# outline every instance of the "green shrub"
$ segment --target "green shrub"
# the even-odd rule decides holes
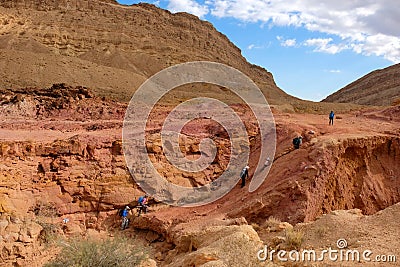
[[[120,267],[137,266],[140,262],[146,258],[147,254],[145,249],[133,244],[134,240],[130,240],[122,237],[116,237],[116,238],[99,241],[76,239],[66,242],[62,244],[63,248],[56,258],[51,262],[45,265],[47,267],[69,266],[80,267],[104,267],[113,266]]]

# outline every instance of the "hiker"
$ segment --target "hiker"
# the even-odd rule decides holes
[[[301,144],[302,144],[302,136],[299,136],[293,139],[293,144],[295,149],[299,149]]]
[[[333,125],[334,121],[334,117],[335,115],[333,111],[331,111],[329,115],[329,125]]]
[[[129,224],[128,213],[129,215],[130,208],[131,207],[127,206],[120,212],[120,214],[122,218],[122,220],[121,229],[124,230],[127,228],[128,228]]]
[[[146,194],[143,196],[139,197],[138,202],[139,211],[138,212],[140,216],[141,211],[144,211],[142,212],[147,213],[148,205],[147,206],[148,199],[148,195]]]
[[[243,168],[240,174],[241,182],[241,188],[243,188],[244,187],[246,182],[246,178],[250,177],[249,176],[248,172],[249,166],[247,166]]]
[[[270,157],[268,157],[265,162],[264,164],[264,168],[269,166],[271,164],[271,160]]]
[[[270,158],[271,157],[267,157],[266,161],[265,161],[263,166],[260,171],[262,171],[266,168],[270,166],[272,162]]]

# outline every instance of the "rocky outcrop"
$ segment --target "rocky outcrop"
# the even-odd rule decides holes
[[[229,213],[231,217],[244,216],[250,221],[261,222],[272,215],[289,222],[294,223],[313,220],[317,217],[337,209],[360,209],[365,214],[373,214],[400,201],[400,183],[397,175],[400,171],[399,161],[400,149],[400,140],[398,136],[378,136],[346,137],[335,139],[319,137],[311,139],[307,148],[291,152],[275,161],[270,177],[281,177],[276,179],[267,180],[261,198],[249,199],[247,203]]]
[[[0,257],[3,263],[8,263],[15,262],[17,265],[22,266],[24,261],[22,260],[28,258],[32,259],[35,255],[35,249],[38,249],[44,228],[39,224],[33,221],[29,220],[24,221],[15,216],[6,216],[2,215],[0,218],[0,240],[1,248]]]
[[[155,235],[157,240],[163,239],[170,244],[167,251],[162,246],[155,257],[164,266],[249,266],[260,266],[260,262],[257,258],[257,252],[262,249],[263,245],[257,233],[252,226],[248,225],[244,218],[230,219],[209,217],[187,222],[179,222],[177,221],[168,223],[150,215],[146,215],[143,217],[133,218],[133,224],[136,228],[150,230],[147,235],[157,233],[161,235]],[[163,229],[159,229],[161,225]],[[268,266],[274,266],[273,264]]]
[[[251,226],[247,225],[239,226],[221,226],[207,227],[198,232],[190,233],[189,237],[187,232],[184,237],[187,241],[178,240],[182,250],[185,249],[183,255],[175,254],[177,249],[171,251],[165,260],[168,266],[245,266],[260,266],[260,261],[256,258],[258,250],[262,249],[262,243],[257,234]]]
[[[1,161],[0,168],[0,248],[2,260],[8,264],[28,265],[36,261],[35,256],[46,254],[45,250],[39,248],[51,238],[56,236],[82,234],[91,229],[102,230],[114,223],[112,219],[117,209],[135,200],[141,192],[135,185],[126,168],[122,150],[122,144],[120,132],[125,105],[110,100],[95,98],[87,87],[70,87],[63,84],[56,84],[47,89],[28,88],[24,90],[1,90],[0,95],[1,118],[0,157]]]
[[[3,260],[9,263],[29,264],[33,261],[31,253],[45,254],[40,248],[48,234],[64,236],[81,235],[92,230],[103,231],[109,228],[119,228],[119,218],[116,214],[118,209],[128,204],[135,206],[138,197],[142,193],[127,170],[122,148],[121,131],[123,115],[126,105],[106,98],[100,98],[93,95],[90,89],[83,87],[72,87],[61,83],[44,89],[33,88],[6,90],[0,91],[1,122],[0,145],[0,181],[1,185],[0,212],[5,215],[3,237],[0,243],[0,250],[7,249],[7,253],[3,253]],[[200,156],[199,145],[201,138],[192,137],[196,133],[203,132],[205,137],[214,137],[218,147],[217,156],[209,169],[202,173],[184,173],[169,166],[162,149],[159,130],[162,120],[160,116],[149,131],[146,145],[149,156],[165,177],[175,183],[189,186],[209,183],[223,171],[229,159],[230,143],[226,140],[227,135],[221,127],[207,119],[203,123],[189,125],[182,136],[181,149],[190,159]],[[151,218],[147,223],[140,222],[153,232],[146,238],[157,240],[159,236],[168,237],[171,243],[176,237],[171,236],[169,228],[177,223]],[[20,230],[20,226],[7,227],[11,215],[24,224],[38,224],[43,228],[38,235],[31,236]],[[36,251],[22,254],[15,250],[7,248],[21,245],[23,242],[25,251]],[[159,111],[167,114],[168,109]],[[144,220],[149,217],[139,217]]]
[[[309,214],[305,220],[312,220],[318,215],[339,209],[351,209],[356,208],[362,210],[364,214],[373,214],[400,201],[400,184],[397,175],[400,171],[398,163],[400,152],[400,141],[399,137],[381,136],[376,137],[366,137],[343,140],[338,140],[340,143],[332,143],[326,147],[329,152],[327,160],[330,164],[326,164],[326,172],[323,179],[319,178],[314,181],[314,188],[310,192],[310,198],[315,203],[310,203],[308,207]]]
[[[114,101],[104,99],[94,98],[92,91],[85,87],[80,86],[74,87],[63,84],[55,84],[50,87],[43,89],[34,88],[16,89],[0,89],[0,104],[2,108],[2,112],[1,116],[5,119],[29,119],[33,120],[50,118],[57,119],[65,119],[73,121],[104,120],[108,120],[102,125],[96,125],[88,126],[88,130],[92,130],[110,128],[112,123],[121,125],[125,111],[126,105],[117,103]],[[69,127],[64,124],[60,126],[65,129]]]

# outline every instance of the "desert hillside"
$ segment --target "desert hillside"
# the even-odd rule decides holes
[[[1,0],[0,5],[0,34],[1,76],[6,78],[1,80],[0,88],[14,88],[30,86],[47,87],[55,83],[62,83],[91,87],[97,94],[110,95],[126,101],[130,99],[132,93],[145,79],[168,66],[191,61],[211,61],[227,64],[240,70],[257,82],[271,103],[282,103],[295,99],[287,95],[276,86],[271,73],[246,61],[241,52],[227,37],[219,32],[209,23],[189,14],[183,13],[173,14],[149,4],[141,4],[129,6],[122,6],[113,1],[90,0],[66,1],[36,1],[32,0],[16,1]]]
[[[217,31],[213,25],[190,14],[182,13],[173,14],[149,4],[139,4],[125,7],[112,0],[107,1],[95,0],[55,1],[47,0],[43,1],[27,0],[16,1],[2,0],[0,4],[0,75],[5,78],[0,80],[0,88],[24,88],[29,87],[46,88],[58,83],[91,88],[96,95],[110,97],[126,102],[130,100],[134,92],[147,78],[161,70],[179,63],[194,61],[209,61],[222,63],[234,67],[248,76],[258,85],[270,104],[279,105],[284,110],[291,111],[325,113],[332,109],[345,111],[360,108],[356,105],[330,104],[322,104],[301,100],[287,94],[276,86],[273,75],[263,68],[249,63],[241,54],[240,50],[223,34]],[[208,95],[213,94],[217,97],[225,96],[225,91],[213,91]]]
[[[386,106],[398,104],[400,103],[400,63],[380,70],[374,71],[355,81],[323,100],[323,102],[355,103],[358,104],[365,105]]]

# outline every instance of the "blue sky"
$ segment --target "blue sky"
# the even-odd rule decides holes
[[[188,12],[212,23],[217,30],[227,35],[230,40],[242,50],[242,54],[249,62],[262,66],[272,73],[278,86],[286,92],[297,97],[308,100],[319,101],[348,84],[374,70],[387,67],[400,62],[400,6],[397,1],[389,0],[351,0],[338,2],[329,0],[293,0],[289,1],[275,0],[166,0],[152,1],[116,0],[120,3],[129,5],[144,2],[151,3],[174,12]]]

